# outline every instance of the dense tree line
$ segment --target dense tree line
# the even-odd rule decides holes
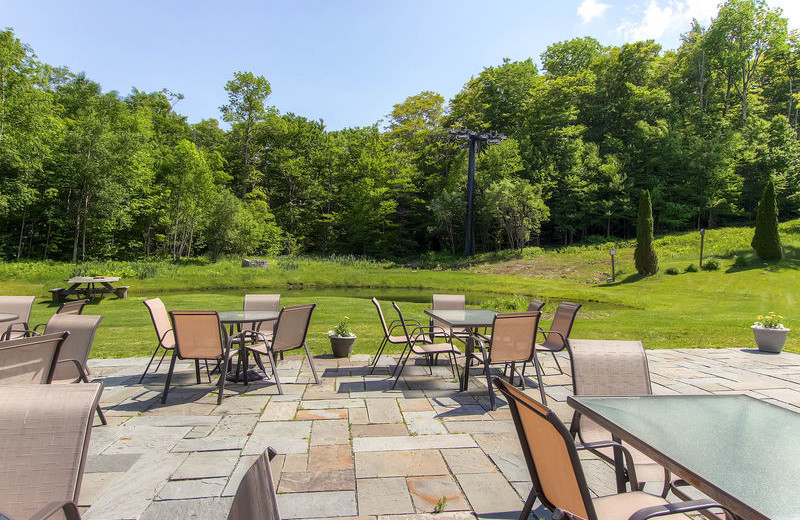
[[[664,50],[651,40],[606,48],[590,36],[556,43],[540,54],[541,69],[531,59],[486,67],[449,102],[435,92],[421,92],[395,105],[386,120],[371,126],[329,132],[321,121],[282,112],[267,103],[272,89],[266,78],[238,71],[226,85],[229,100],[221,109],[227,130],[212,118],[191,125],[174,108],[182,96],[171,91],[108,93],[84,75],[44,64],[9,30],[0,33],[0,256],[9,259],[181,258],[203,254],[350,253],[381,257],[402,257],[428,250],[461,251],[465,214],[466,152],[447,130],[456,127],[499,131],[509,138],[483,150],[478,157],[474,221],[476,251],[536,244],[565,244],[595,235],[633,237],[639,196],[649,190],[656,232],[752,222],[764,186],[772,178],[780,217],[796,217],[800,208],[800,141],[800,32],[789,32],[780,12],[757,0],[728,0],[708,27],[692,23],[677,50]]]

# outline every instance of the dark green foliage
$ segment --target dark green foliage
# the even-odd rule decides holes
[[[747,257],[743,255],[737,255],[735,258],[733,265],[736,267],[746,267],[749,263]]]
[[[771,177],[765,186],[762,197],[759,203],[757,213],[755,230],[751,245],[756,252],[759,258],[763,260],[780,260],[783,255],[778,229],[778,215],[775,194],[775,187],[773,179]]]
[[[698,272],[698,268],[694,264],[690,264],[685,268],[685,272],[687,273],[691,273]]]
[[[671,268],[667,268],[664,272],[669,275],[678,275],[680,272],[677,268],[673,267],[669,267]]]
[[[636,230],[637,238],[636,246],[634,254],[635,264],[637,271],[640,275],[654,275],[658,270],[658,258],[653,243],[653,220],[650,194],[648,190],[643,190],[640,197]]]
[[[715,259],[708,259],[707,261],[703,263],[702,268],[705,271],[714,271],[719,270],[720,266],[720,262]]]

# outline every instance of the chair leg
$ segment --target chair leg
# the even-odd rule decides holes
[[[141,384],[149,369],[158,351],[159,347],[160,346],[156,346],[156,348],[153,353],[138,383]]]
[[[271,366],[275,381],[279,394],[283,394],[281,384],[279,378],[276,364],[273,353],[269,349],[266,356]]]
[[[515,362],[511,362],[510,365],[510,371],[509,380],[512,386],[514,385],[515,370],[515,366],[516,368]]]
[[[262,371],[266,373],[266,369],[259,353],[255,351],[253,351],[253,357],[256,364]]]
[[[371,363],[370,362],[371,368],[370,374],[374,373],[374,371],[385,347],[388,342],[388,338],[384,337],[383,341],[381,342]]]
[[[205,364],[205,368],[207,373],[208,381],[210,384],[211,382],[211,372],[209,371],[208,360],[204,360]]]
[[[555,351],[551,351],[551,353],[556,364],[560,374],[562,374],[564,373],[562,367],[561,367],[556,355],[556,353]]]
[[[517,520],[527,520],[533,508],[533,506],[537,498],[537,495],[533,486],[527,498],[523,508]]]
[[[542,404],[546,406],[546,396],[543,383],[542,376],[543,371],[536,355],[536,351],[534,350],[533,358],[534,364],[536,370],[537,378],[537,383],[540,391],[540,395],[542,400]]]
[[[243,378],[245,386],[249,385],[248,373],[249,369],[249,351],[246,347],[242,347],[239,352],[244,351],[243,362]]]
[[[222,402],[223,397],[226,379],[228,363],[228,357],[229,356],[225,355],[222,364],[222,368],[220,372],[219,381],[219,387],[218,404],[219,406]]]
[[[303,344],[310,367],[315,380],[315,384],[320,384],[320,381],[317,374],[310,352],[306,343],[304,342]],[[281,353],[281,357],[283,355],[282,351]]]
[[[167,397],[176,361],[177,355],[177,351],[173,349],[173,354],[171,359],[164,390],[162,398],[162,404],[166,404]]]
[[[482,355],[485,369],[485,373],[487,381],[487,385],[489,396],[491,410],[496,410],[496,402],[491,377],[489,361],[487,358],[485,351],[482,351]],[[513,364],[512,362],[511,376],[513,380]]]
[[[159,370],[162,363],[168,351],[168,349],[164,349],[164,351],[161,356],[158,364],[155,369],[156,373]]]
[[[407,343],[400,355],[400,357],[397,364],[391,374],[390,377],[395,377],[395,376],[400,365],[400,362],[403,358],[407,351],[409,347]]]
[[[201,384],[200,367],[199,359],[195,359],[195,364],[194,362],[195,367],[196,379],[197,384]]]
[[[100,419],[102,425],[107,425],[107,421],[105,416],[99,404],[98,405],[96,411],[99,419]]]
[[[395,370],[398,373],[392,386],[392,389],[394,389],[402,374],[403,369],[407,361],[411,354],[411,350],[409,348],[405,357],[401,357]]]

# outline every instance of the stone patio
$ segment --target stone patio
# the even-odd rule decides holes
[[[394,363],[393,357],[382,358],[373,376],[368,371],[369,356],[354,356],[349,359],[315,358],[322,383],[315,385],[307,364],[301,357],[287,357],[278,367],[285,394],[279,396],[271,381],[227,385],[223,405],[217,406],[213,385],[196,385],[193,365],[179,362],[167,406],[160,403],[166,368],[136,384],[147,360],[140,358],[90,360],[92,376],[106,384],[101,404],[108,415],[109,426],[94,426],[80,498],[85,520],[143,519],[225,519],[239,481],[256,457],[271,445],[279,454],[272,463],[281,514],[285,519],[347,517],[398,519],[427,518],[516,518],[531,485],[508,408],[500,398],[498,410],[489,412],[485,376],[473,374],[468,392],[459,392],[447,365],[433,367],[433,378],[422,364],[407,367],[397,389],[391,390],[386,368]],[[800,412],[800,354],[765,355],[749,349],[647,351],[655,394],[744,393]],[[561,354],[560,361],[568,374],[545,376],[550,407],[567,423],[573,413],[564,400],[572,393],[568,358]],[[600,460],[585,458],[584,466],[592,493],[605,494],[615,491],[613,470]],[[558,374],[551,357],[543,357],[547,374]],[[444,503],[444,513],[430,516],[438,502]],[[528,391],[538,398],[533,378]]]

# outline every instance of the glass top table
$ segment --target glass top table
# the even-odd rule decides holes
[[[227,324],[270,321],[274,321],[278,319],[279,315],[279,311],[266,311],[250,310],[248,311],[220,311],[218,312],[221,322]]]
[[[492,310],[476,309],[446,310],[432,309],[424,309],[426,314],[446,324],[451,328],[466,328],[469,332],[466,338],[465,347],[469,354],[474,350],[474,337],[477,328],[492,327],[494,322],[494,318],[497,312]],[[469,371],[469,363],[465,363],[464,371],[461,380],[461,391],[466,391],[468,387]]]
[[[797,498],[797,484],[800,480],[800,414],[745,395],[671,395],[669,396],[607,397],[569,396],[567,402],[576,410],[609,430],[612,435],[629,443],[741,517],[778,520],[800,519],[800,502]]]

